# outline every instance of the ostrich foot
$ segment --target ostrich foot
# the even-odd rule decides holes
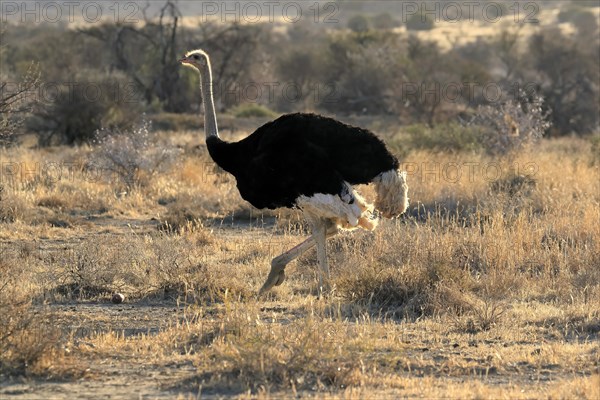
[[[259,295],[263,294],[271,289],[275,286],[279,286],[284,282],[285,278],[285,269],[283,268],[279,269],[279,268],[272,267],[270,272],[265,282],[259,291]]]
[[[285,278],[285,270],[281,270],[279,273],[277,283],[276,281],[275,286],[279,286],[280,285],[284,282]]]

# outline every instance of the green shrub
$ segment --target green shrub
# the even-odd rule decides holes
[[[406,21],[406,28],[409,30],[421,31],[424,30],[431,30],[434,25],[434,21],[430,16],[426,15],[414,14]]]
[[[405,148],[408,143],[409,147],[415,149],[427,149],[439,151],[473,151],[481,148],[480,128],[472,126],[465,126],[455,122],[444,124],[439,124],[433,127],[429,127],[421,124],[408,126],[404,131],[409,135],[408,142],[402,143]]]
[[[586,10],[579,6],[570,6],[563,9],[558,13],[557,18],[558,22],[563,23],[567,23],[569,22],[574,23],[578,22],[581,18],[585,18],[589,16],[594,16],[591,12]]]
[[[71,144],[93,141],[96,130],[103,128],[117,128],[121,129],[130,128],[138,118],[141,113],[141,102],[137,97],[133,82],[129,82],[122,75],[111,75],[109,76],[97,76],[97,78],[86,76],[82,79],[75,79],[75,85],[58,85],[58,90],[36,110],[33,117],[28,122],[29,128],[39,134],[41,144],[48,145],[53,141]]]
[[[275,118],[278,114],[271,110],[266,107],[259,104],[251,103],[245,103],[236,107],[231,111],[234,116],[240,118],[260,117]]]
[[[196,113],[190,114],[184,114],[170,113],[162,112],[164,113],[152,114],[152,126],[157,131],[186,131],[184,130],[199,131],[202,127],[202,116]]]

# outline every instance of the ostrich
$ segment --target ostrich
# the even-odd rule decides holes
[[[202,50],[189,51],[180,61],[184,65],[194,67],[200,74],[202,100],[205,109],[204,124],[207,148],[212,159],[223,169],[235,176],[241,197],[259,209],[291,208],[296,207],[302,211],[312,228],[312,234],[308,239],[272,260],[269,274],[259,293],[259,295],[284,282],[286,265],[309,249],[316,245],[319,268],[319,295],[330,290],[330,278],[326,252],[326,239],[336,234],[339,229],[354,229],[359,227],[373,231],[378,221],[374,209],[387,218],[393,218],[403,213],[408,206],[406,172],[399,171],[399,162],[387,149],[382,141],[371,132],[319,115],[303,113],[287,114],[258,128],[254,133],[237,142],[226,142],[219,137],[212,91],[212,76],[209,56]],[[374,183],[377,194],[375,205],[369,204],[353,189],[352,185]]]

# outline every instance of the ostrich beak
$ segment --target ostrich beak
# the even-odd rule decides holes
[[[185,64],[189,63],[187,59],[187,57],[182,57],[182,58],[177,61],[181,63],[183,64]]]

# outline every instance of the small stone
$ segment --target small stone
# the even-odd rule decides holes
[[[124,301],[125,297],[123,294],[119,293],[115,293],[112,295],[111,302],[114,304],[120,304]]]

